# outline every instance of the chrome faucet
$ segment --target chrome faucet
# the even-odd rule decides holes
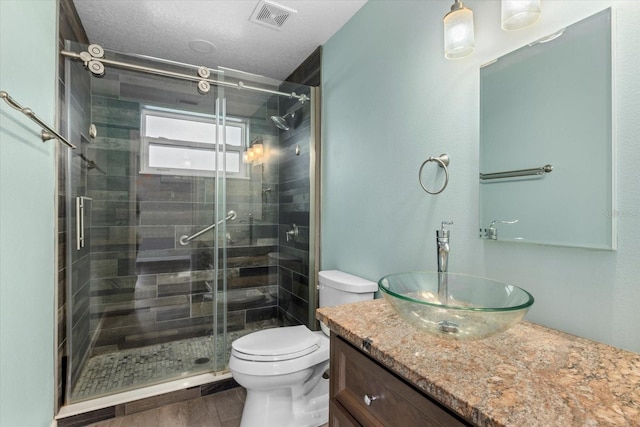
[[[441,229],[436,231],[437,241],[438,274],[438,295],[441,304],[445,305],[448,301],[448,261],[450,249],[449,240],[450,230],[445,229],[445,225],[449,225],[453,224],[453,221],[442,221],[441,225]]]
[[[450,230],[445,229],[445,225],[452,225],[454,221],[442,221],[441,225],[441,229],[436,231],[437,239],[438,270],[439,273],[444,273],[448,272],[448,257],[450,249],[449,240]]]

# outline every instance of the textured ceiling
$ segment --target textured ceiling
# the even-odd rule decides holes
[[[73,0],[90,41],[101,45],[106,49],[155,57],[202,66],[213,67],[222,66],[281,80],[285,79],[304,59],[333,35],[365,4],[367,0],[299,0],[277,1],[278,5],[298,11],[288,18],[279,31],[254,23],[249,20],[259,1],[251,0]],[[212,53],[198,53],[189,48],[189,42],[194,40],[205,40],[216,45]]]

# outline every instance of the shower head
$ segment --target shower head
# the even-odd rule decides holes
[[[286,131],[290,129],[290,128],[285,118],[280,116],[274,116],[276,115],[272,116],[271,115],[271,119],[275,125],[278,128]]]
[[[284,116],[271,116],[271,119],[276,126],[278,128],[286,131],[290,129],[290,127],[286,119],[287,116],[291,116],[291,118],[295,118],[295,112],[296,111],[285,114]]]

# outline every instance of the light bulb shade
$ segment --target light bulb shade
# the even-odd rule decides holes
[[[535,22],[540,17],[541,11],[541,0],[502,0],[501,5],[502,29],[509,31],[523,28]]]
[[[461,6],[447,14],[444,18],[444,43],[445,57],[448,59],[456,59],[464,57],[472,53],[475,47],[475,42],[473,18],[473,12],[468,8]],[[461,4],[457,2],[454,6]]]
[[[256,158],[260,159],[263,155],[264,152],[263,145],[262,143],[254,143],[252,146],[253,150],[255,154]]]
[[[254,161],[255,159],[255,153],[253,149],[254,148],[248,148],[246,152],[248,161],[250,163]]]

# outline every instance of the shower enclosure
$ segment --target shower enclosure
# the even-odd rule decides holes
[[[231,341],[251,331],[288,324],[304,324],[314,329],[315,287],[315,214],[315,91],[311,88],[226,69],[208,69],[151,58],[106,51],[103,62],[92,62],[86,51],[97,48],[66,43],[64,94],[66,134],[79,148],[66,153],[64,200],[66,239],[66,294],[64,343],[65,403],[73,403],[203,373],[226,373]]]

